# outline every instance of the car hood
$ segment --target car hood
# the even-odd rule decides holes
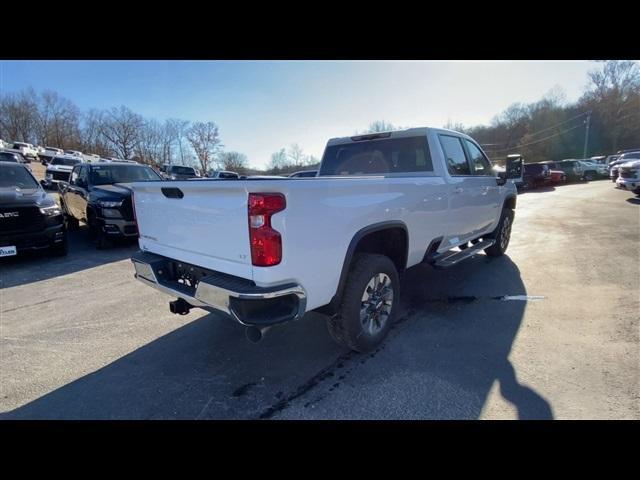
[[[106,185],[94,186],[92,190],[93,195],[98,198],[125,198],[131,195],[131,190],[128,186],[128,184],[112,184],[110,185]]]
[[[43,190],[39,188],[26,189],[8,188],[0,188],[0,205],[15,206],[37,206],[41,207],[53,205],[55,203],[54,199]]]
[[[619,165],[619,168],[622,169],[628,170],[638,168],[640,167],[640,160],[633,160]]]

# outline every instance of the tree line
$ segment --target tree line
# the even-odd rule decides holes
[[[601,67],[588,72],[588,85],[580,98],[575,103],[566,103],[562,89],[554,88],[539,101],[527,104],[515,103],[493,118],[489,125],[483,125],[467,127],[460,123],[449,121],[442,127],[468,134],[480,143],[492,161],[503,162],[508,154],[521,153],[527,162],[587,157],[613,154],[622,149],[640,148],[640,68],[637,62],[627,61],[606,61]],[[379,120],[370,124],[364,134],[392,130],[400,128],[385,120]],[[589,128],[588,143],[587,138],[587,124]]]
[[[16,93],[3,93],[0,97],[0,138],[7,141],[17,141],[65,149],[71,149],[99,155],[104,158],[113,157],[125,159],[134,159],[142,163],[158,166],[165,164],[175,164],[199,167],[204,173],[214,168],[241,171],[248,168],[248,159],[242,152],[224,151],[219,129],[215,122],[191,122],[179,119],[168,119],[162,122],[152,119],[147,119],[125,106],[102,110],[93,109],[83,112],[71,101],[48,89],[39,94],[32,87]]]

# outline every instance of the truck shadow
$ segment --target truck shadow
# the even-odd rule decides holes
[[[0,416],[4,419],[189,419],[275,418],[296,400],[297,407],[323,395],[331,403],[330,392],[339,382],[357,387],[373,373],[377,384],[392,390],[391,381],[408,371],[428,380],[416,385],[421,395],[413,395],[407,415],[398,418],[479,418],[494,382],[499,382],[501,395],[516,408],[519,418],[553,418],[550,405],[530,387],[520,384],[508,357],[522,320],[526,302],[495,300],[496,295],[526,295],[518,270],[508,257],[493,259],[480,255],[447,271],[435,271],[426,265],[410,269],[405,277],[401,318],[382,348],[375,354],[363,355],[344,351],[333,343],[326,330],[324,317],[310,312],[303,320],[272,330],[262,343],[255,345],[245,341],[242,329],[219,314],[207,314],[165,335],[98,370]],[[326,416],[330,418],[386,418],[384,411],[358,404],[354,397],[348,405],[367,413],[350,416],[350,407]],[[457,386],[453,389],[430,389],[429,378]],[[461,400],[455,389],[472,392]]]
[[[66,257],[52,257],[47,250],[22,253],[17,256],[0,259],[0,288],[6,288],[49,279],[105,264],[122,260],[130,257],[137,249],[137,241],[126,241],[115,244],[110,248],[102,250],[97,250],[94,244],[90,239],[87,227],[82,227],[77,231],[69,232],[69,251]]]

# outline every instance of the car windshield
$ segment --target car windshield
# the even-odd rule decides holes
[[[148,181],[155,181],[162,180],[160,176],[152,169],[146,166],[132,165],[96,165],[91,170],[91,184],[96,185],[105,185],[117,183],[143,182]]]
[[[330,146],[326,148],[319,175],[356,175],[400,173],[432,171],[433,167],[425,137],[415,137],[380,139],[374,139]]]
[[[15,164],[4,164],[0,166],[0,188],[10,188],[31,189],[38,188],[38,184],[33,177],[27,170],[26,168],[21,165]]]
[[[19,159],[16,154],[14,154],[6,152],[0,152],[0,161],[7,162],[14,162],[19,163]]]
[[[81,162],[82,161],[78,159],[74,159],[57,157],[51,161],[52,166],[53,165],[58,165],[73,166]]]
[[[170,168],[170,173],[181,175],[195,175],[195,171],[193,168],[180,166],[174,166]]]

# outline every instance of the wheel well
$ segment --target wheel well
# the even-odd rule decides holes
[[[406,269],[408,240],[406,230],[400,227],[393,227],[375,231],[365,235],[359,240],[353,253],[371,253],[384,255],[390,258],[396,266],[397,271],[401,274]]]
[[[354,257],[357,253],[372,253],[385,255],[393,261],[400,275],[406,268],[408,249],[408,235],[405,225],[400,222],[384,222],[380,224],[372,225],[361,230],[354,236],[347,250],[336,292],[329,304],[315,310],[321,313],[331,315],[337,312],[348,273]]]
[[[516,197],[514,196],[509,196],[505,201],[504,207],[513,210],[515,210],[516,206]]]

